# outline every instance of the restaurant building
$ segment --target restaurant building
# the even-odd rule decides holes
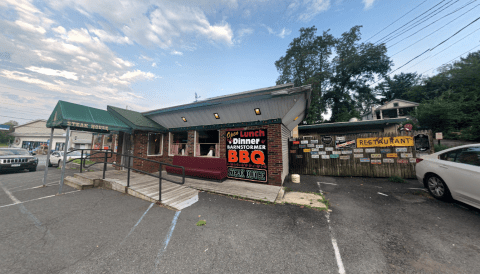
[[[195,174],[204,175],[217,165],[226,165],[226,177],[236,179],[281,186],[289,172],[288,140],[292,131],[304,118],[310,104],[311,86],[294,87],[292,83],[265,88],[212,98],[183,105],[154,110],[141,113],[111,106],[107,106],[107,111],[89,108],[89,111],[105,116],[104,120],[116,126],[112,127],[98,125],[94,130],[101,134],[118,134],[114,139],[114,146],[119,154],[129,154],[140,158],[131,158],[131,163],[126,163],[126,157],[118,155],[112,160],[124,166],[129,165],[133,168],[149,172],[157,172],[159,168],[158,164],[143,160],[148,159],[164,163],[177,164],[180,160],[187,165],[192,165]],[[90,127],[92,126],[72,117],[69,125]],[[68,125],[68,120],[53,123],[54,111],[50,127]]]

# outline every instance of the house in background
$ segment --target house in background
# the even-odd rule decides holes
[[[39,119],[22,125],[14,126],[14,131],[10,135],[16,137],[13,143],[13,147],[19,147],[31,150],[41,146],[46,146],[50,137],[51,129],[46,127],[46,120]],[[92,132],[72,131],[71,134],[69,148],[84,148],[86,149],[91,148],[92,136]],[[56,129],[54,132],[52,147],[53,150],[63,150],[65,145],[66,130]]]
[[[387,102],[383,105],[378,107],[372,107],[372,110],[362,116],[362,120],[376,120],[398,118],[407,118],[409,113],[416,110],[419,105],[419,103],[404,100],[400,99],[394,99],[394,100]]]

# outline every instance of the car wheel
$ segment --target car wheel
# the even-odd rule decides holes
[[[34,169],[29,169],[29,172],[35,172],[36,170],[36,168],[32,168]]]
[[[59,160],[57,166],[58,167],[60,167],[61,163],[61,160]]]
[[[452,197],[450,192],[446,184],[445,183],[439,176],[435,175],[429,175],[427,179],[427,186],[428,190],[433,197],[440,200],[446,201],[450,201]]]
[[[52,167],[53,166],[51,162],[51,160],[49,160],[48,167]]]

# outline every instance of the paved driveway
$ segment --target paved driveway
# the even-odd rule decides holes
[[[347,273],[473,273],[480,269],[480,211],[467,205],[459,203],[446,203],[434,199],[422,189],[422,185],[417,180],[409,180],[405,183],[393,183],[381,178],[344,178],[309,176],[302,176],[300,184],[285,184],[289,188],[305,191],[317,191],[320,187],[331,204],[331,225],[334,230],[344,265]]]
[[[387,273],[392,272],[469,273],[480,268],[479,261],[480,215],[478,211],[454,204],[447,204],[428,198],[419,190],[407,189],[419,186],[413,182],[400,185],[377,179],[302,177],[302,184],[289,187],[319,192],[318,182],[332,205],[332,212],[319,212],[290,205],[264,205],[201,192],[197,203],[181,211],[176,212],[112,190],[96,189],[77,191],[67,186],[63,187],[65,195],[55,196],[60,170],[51,167],[49,174],[49,188],[34,188],[41,184],[43,172],[4,174],[0,178],[0,273],[310,273]],[[195,226],[198,220],[206,220],[206,226]]]

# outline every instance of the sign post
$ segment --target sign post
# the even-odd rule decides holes
[[[443,133],[441,132],[437,132],[435,136],[436,136],[436,138],[438,141],[438,145],[440,145],[440,140],[444,139],[443,138]]]

